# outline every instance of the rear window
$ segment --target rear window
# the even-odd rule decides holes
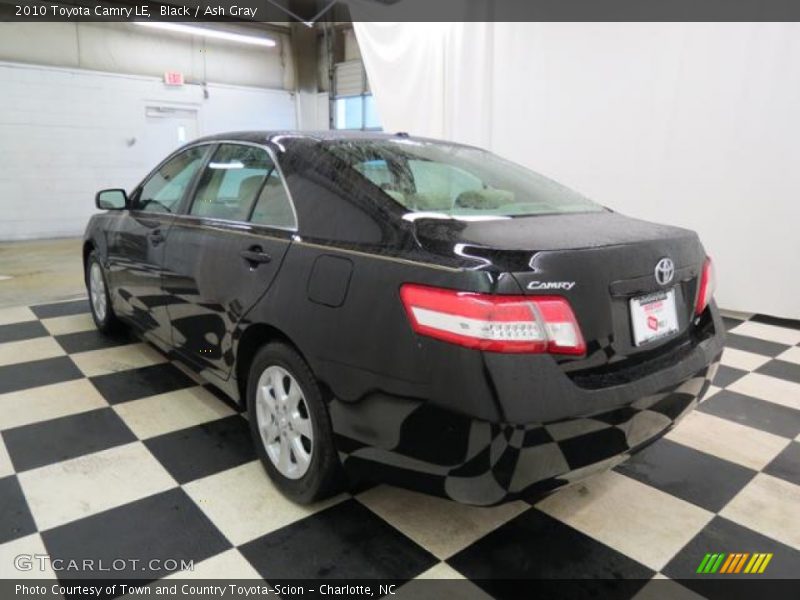
[[[480,149],[443,143],[399,139],[395,140],[375,140],[339,141],[327,143],[328,150],[345,163],[363,178],[409,211],[442,213],[451,216],[517,216],[582,212],[601,212],[604,208],[574,191],[530,170]]]

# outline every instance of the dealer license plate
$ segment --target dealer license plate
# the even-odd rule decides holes
[[[637,347],[669,336],[678,331],[678,324],[675,295],[675,290],[672,289],[630,299],[630,308],[634,338],[634,342]]]

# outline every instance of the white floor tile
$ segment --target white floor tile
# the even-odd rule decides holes
[[[768,324],[751,321],[747,321],[731,329],[730,333],[754,337],[782,344],[793,345],[800,343],[800,330],[791,329]]]
[[[239,545],[306,517],[341,500],[342,496],[309,506],[300,505],[287,501],[268,478],[259,461],[252,462],[192,482],[182,487],[232,544]]]
[[[800,346],[796,346],[787,350],[778,356],[777,358],[781,360],[790,362],[800,364]]]
[[[22,322],[38,320],[35,315],[28,307],[12,307],[8,308],[0,308],[0,325],[4,325]]]
[[[44,530],[175,487],[176,483],[161,465],[140,442],[132,443],[21,473],[18,477],[39,531]]]
[[[0,366],[4,366],[39,360],[61,356],[66,354],[53,337],[40,337],[37,338],[0,344]]]
[[[2,438],[2,434],[0,434],[0,478],[10,475],[14,473],[14,468],[4,442]]]
[[[726,389],[795,409],[800,411],[800,384],[758,373],[749,373],[730,385]]]
[[[192,387],[114,405],[114,409],[139,439],[144,439],[215,420],[234,414],[234,410],[222,402],[212,394],[202,387]]]
[[[192,579],[215,580],[225,579],[229,580],[238,579],[242,580],[251,579],[262,579],[255,569],[235,547],[224,552],[194,564],[192,570],[180,571],[171,574],[163,579]]]
[[[742,525],[800,550],[800,522],[798,518],[800,507],[800,487],[784,480],[760,473],[723,508],[720,515]]]
[[[166,362],[166,358],[156,350],[144,342],[111,348],[95,350],[71,355],[72,359],[81,371],[88,377],[103,375]]]
[[[395,589],[394,594],[385,596],[394,600],[437,600],[453,598],[460,600],[491,600],[492,597],[482,590],[475,584],[465,578],[457,571],[445,563],[440,562],[407,583]]]
[[[87,378],[2,394],[0,394],[0,431],[15,427],[79,413],[107,406],[108,404]]]
[[[464,505],[440,498],[385,485],[381,485],[358,495],[357,499],[375,513],[440,559],[446,559],[526,510],[528,505],[522,502],[512,502],[489,508]]]
[[[722,355],[721,364],[735,368],[748,371],[752,371],[758,368],[770,360],[770,357],[754,353],[744,351],[732,348],[726,348]]]
[[[610,471],[588,480],[582,484],[565,489],[546,498],[537,504],[537,508],[597,540],[657,571],[663,568],[713,517],[713,513],[620,474]]]
[[[633,600],[661,600],[665,599],[674,600],[703,600],[705,597],[698,594],[681,585],[677,582],[667,578],[660,574],[658,574],[650,581],[635,595]]]
[[[41,322],[51,335],[62,335],[92,330],[96,328],[93,319],[89,313],[81,313],[81,314],[43,319]]]
[[[41,561],[34,556],[47,557],[48,552],[39,533],[35,533],[0,545],[0,576],[5,579],[34,579],[55,580],[56,576],[47,560]]]
[[[755,470],[761,470],[779,454],[790,442],[785,438],[778,436],[725,419],[701,412],[695,411],[685,417],[666,437],[671,440],[698,450]]]
[[[445,562],[440,562],[416,577],[419,579],[465,579],[463,575],[451,567]]]

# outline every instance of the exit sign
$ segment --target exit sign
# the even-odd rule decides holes
[[[182,86],[184,83],[184,77],[182,72],[174,71],[166,71],[164,74],[164,83],[169,86]]]

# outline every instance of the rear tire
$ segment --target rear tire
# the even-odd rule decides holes
[[[114,313],[108,289],[105,273],[97,255],[96,251],[92,251],[87,259],[85,277],[91,313],[97,329],[103,333],[108,334],[121,330],[121,323]]]
[[[272,342],[261,348],[253,359],[247,382],[247,405],[249,425],[257,453],[268,475],[283,494],[298,503],[305,504],[329,497],[341,489],[343,480],[340,463],[334,443],[330,420],[321,389],[310,368],[294,348],[284,343]]]

